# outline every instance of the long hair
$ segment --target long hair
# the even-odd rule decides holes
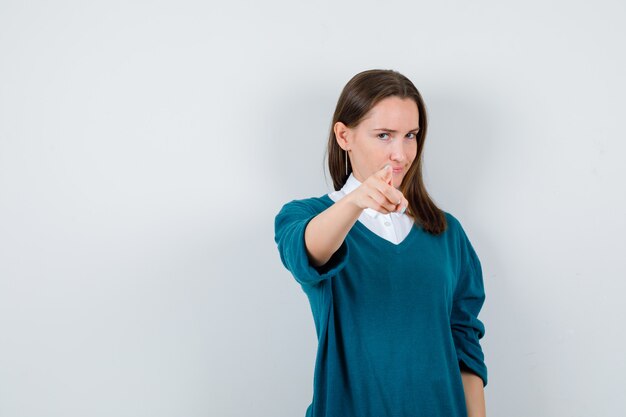
[[[417,154],[402,181],[400,190],[408,201],[406,214],[410,216],[429,233],[437,235],[446,230],[447,224],[444,212],[436,206],[426,191],[422,176],[422,153],[427,130],[427,117],[426,108],[420,93],[411,81],[405,76],[394,70],[367,70],[356,75],[346,84],[339,97],[332,121],[327,145],[328,166],[335,190],[341,189],[352,171],[351,164],[349,160],[347,175],[344,151],[337,142],[333,127],[338,121],[351,128],[357,126],[368,112],[381,100],[393,96],[413,99],[417,105],[419,116],[419,129],[416,136],[417,146]]]

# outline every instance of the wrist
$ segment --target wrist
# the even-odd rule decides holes
[[[358,203],[356,193],[353,191],[340,200],[340,202],[344,202],[354,213],[360,215],[360,214],[365,208],[366,207],[361,207]]]

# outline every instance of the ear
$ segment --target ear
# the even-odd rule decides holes
[[[344,123],[340,122],[336,122],[333,128],[337,142],[343,150],[350,150],[350,129]]]

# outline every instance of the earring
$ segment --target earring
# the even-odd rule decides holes
[[[345,175],[348,176],[348,158],[347,151],[343,151],[345,152]]]

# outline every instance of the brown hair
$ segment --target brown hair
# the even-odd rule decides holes
[[[350,162],[348,160],[348,175],[346,172],[344,151],[337,142],[333,127],[339,121],[350,127],[356,127],[367,113],[381,100],[393,96],[413,99],[418,106],[420,128],[417,133],[417,154],[401,184],[400,190],[409,202],[406,213],[410,216],[428,232],[437,235],[446,230],[447,224],[444,212],[436,206],[426,191],[422,177],[422,154],[427,128],[427,117],[425,105],[420,93],[414,85],[408,78],[396,71],[390,70],[368,70],[355,75],[345,86],[339,97],[330,128],[327,151],[329,169],[335,190],[341,190],[352,170]]]

